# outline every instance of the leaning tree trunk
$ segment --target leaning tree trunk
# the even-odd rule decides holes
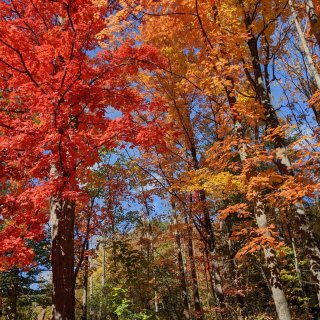
[[[74,229],[75,203],[60,197],[55,198],[53,197],[50,201],[51,242],[52,284],[53,282],[52,305],[52,320],[75,320],[75,309],[74,274]]]

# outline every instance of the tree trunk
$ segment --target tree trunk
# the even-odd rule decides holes
[[[291,317],[288,305],[281,283],[279,270],[275,251],[267,245],[263,249],[269,277],[269,282],[271,290],[277,313],[279,320],[290,320]],[[255,210],[255,215],[258,227],[261,228],[266,229],[268,226],[264,205],[260,196],[256,199]],[[271,235],[269,231],[265,231],[264,234],[266,237],[270,237]]]
[[[196,317],[197,320],[204,320],[200,301],[199,289],[197,277],[197,276],[194,253],[192,235],[192,228],[189,224],[188,229],[188,253],[190,265],[191,274],[192,288],[194,304],[195,311]],[[188,220],[186,216],[186,222],[188,225]]]
[[[227,283],[229,283],[235,288],[239,290],[243,290],[241,282],[238,280],[239,274],[239,267],[236,261],[235,256],[236,251],[233,247],[233,242],[230,238],[232,232],[229,228],[227,221],[221,219],[220,224],[220,234],[219,238],[224,242],[224,254],[226,258],[223,261],[224,268],[224,272]],[[248,317],[247,313],[245,309],[244,297],[240,294],[236,294],[229,298],[232,301],[228,301],[228,307],[231,303],[232,307],[230,311],[234,314],[237,320],[243,320]]]
[[[220,305],[224,304],[224,296],[221,275],[220,277],[219,265],[217,261],[217,256],[215,246],[215,239],[210,217],[210,213],[207,206],[206,201],[206,195],[204,190],[199,190],[201,204],[203,209],[203,218],[204,222],[201,227],[201,229],[195,225],[200,234],[202,233],[201,237],[209,254],[211,258],[212,264],[212,270],[214,285],[215,292],[218,303]],[[185,146],[191,156],[194,171],[200,169],[198,158],[198,154],[195,136],[192,124],[190,117],[190,111],[184,109],[183,113],[175,103],[174,106],[178,115],[178,119],[182,128],[184,132],[185,140]]]
[[[15,267],[10,272],[10,284],[8,289],[9,289],[7,312],[6,312],[8,320],[18,320],[18,311],[17,307],[18,305],[18,300],[19,280],[19,269]]]
[[[299,235],[304,244],[304,248],[307,253],[309,260],[310,266],[310,270],[313,277],[316,281],[317,291],[317,295],[319,307],[320,307],[320,249],[318,245],[317,241],[313,233],[311,225],[308,217],[304,207],[302,203],[297,203],[293,206],[295,207],[297,223],[298,227]]]
[[[298,229],[298,233],[299,237],[303,243],[309,260],[311,273],[317,283],[317,292],[318,302],[320,306],[320,251],[314,234],[313,233],[311,224],[307,213],[303,204],[298,202],[293,205],[295,223]],[[294,175],[291,169],[291,162],[288,156],[286,143],[281,136],[275,135],[275,150],[276,158],[275,158],[277,167],[280,173],[284,175]],[[272,128],[276,129],[280,124],[279,120],[273,107],[271,104],[269,98],[263,104],[267,112],[267,124]],[[261,90],[263,95],[268,98],[266,91],[263,86]]]
[[[188,289],[185,271],[184,270],[184,264],[182,252],[181,240],[181,236],[180,232],[176,231],[175,232],[175,240],[177,255],[177,259],[179,274],[180,283],[182,295],[183,309],[183,316],[186,320],[190,319],[189,299],[188,294]],[[173,214],[174,224],[177,225],[177,220],[175,204],[172,200],[171,204],[173,212]]]
[[[294,258],[294,260],[295,270],[298,277],[299,283],[302,289],[303,289],[303,285],[302,281],[301,272],[297,255],[295,241],[294,236],[292,236],[290,235],[292,247]]]
[[[93,275],[91,271],[91,275],[89,277],[89,299],[88,299],[90,303],[89,306],[89,318],[90,320],[94,319],[94,311],[93,298],[94,286]],[[89,270],[93,270],[95,267],[93,258],[90,256],[88,259],[88,266]],[[91,239],[91,245],[89,242],[89,247],[92,248],[93,248],[92,241]]]
[[[83,278],[83,294],[82,313],[81,320],[87,320],[87,314],[88,296],[88,281],[89,263],[88,256],[87,253],[84,259],[84,273]],[[85,248],[86,252],[88,252],[89,248],[89,241],[88,239],[84,240],[86,241]]]
[[[61,198],[52,198],[50,202],[51,241],[52,280],[53,285],[52,304],[52,320],[75,320],[75,313],[74,309],[75,305],[74,280],[74,229],[75,203]]]
[[[219,265],[217,258],[215,239],[214,233],[211,222],[210,215],[207,205],[206,200],[206,194],[204,190],[199,190],[199,195],[203,211],[203,216],[204,220],[203,225],[205,237],[205,246],[211,258],[212,273],[213,279],[213,285],[218,303],[220,307],[224,305],[225,300],[222,283],[222,279],[220,274]],[[190,150],[192,157],[195,171],[199,169],[199,164],[197,158],[197,152],[195,146],[191,144]]]
[[[181,237],[179,233],[176,233],[175,239],[176,237],[177,253],[178,263],[180,282],[182,292],[183,308],[183,314],[185,319],[190,319],[189,299],[188,294],[188,290],[185,272],[184,271],[183,260],[181,244]]]
[[[103,252],[102,259],[102,273],[101,282],[102,290],[105,290],[106,280],[106,237],[104,236],[103,246],[102,248]]]
[[[103,238],[102,255],[102,266],[101,285],[101,292],[103,295],[106,291],[106,287],[105,289],[106,283],[106,237],[104,234]],[[103,319],[104,313],[104,307],[102,301],[102,299],[100,299],[99,306],[99,320]]]
[[[291,316],[289,308],[286,297],[282,288],[279,270],[276,256],[276,252],[268,246],[263,248],[265,260],[269,274],[269,284],[271,289],[273,300],[275,304],[276,309],[279,320],[290,320]],[[267,218],[263,201],[261,193],[259,192],[254,205],[255,207],[255,216],[256,222],[259,228],[267,228],[268,226]],[[239,139],[243,138],[243,132],[242,123],[235,118],[234,122],[236,134]],[[247,159],[247,146],[244,142],[239,147],[239,155],[242,162]],[[226,87],[227,98],[232,109],[236,101],[234,96],[230,94],[229,90]],[[270,237],[270,232],[265,231],[263,236]]]
[[[265,260],[269,274],[269,282],[272,294],[273,299],[276,309],[279,320],[290,320],[291,318],[289,307],[284,292],[282,288],[279,270],[276,256],[276,252],[271,248],[269,246],[265,246],[263,249]],[[256,222],[258,227],[266,229],[268,226],[267,218],[264,205],[261,194],[259,192],[254,205],[255,207],[255,216]],[[270,231],[266,231],[262,234],[267,237],[271,237]],[[241,157],[244,157],[245,152],[245,148],[242,148],[242,153]]]
[[[205,250],[203,253],[204,264],[205,266],[205,276],[207,295],[207,304],[211,309],[213,306],[212,301],[212,297],[214,297],[214,291],[212,278],[211,271],[211,265],[207,250],[206,252]]]

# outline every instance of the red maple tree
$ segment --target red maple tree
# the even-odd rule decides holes
[[[3,226],[0,233],[0,244],[1,268],[5,269],[13,265],[24,265],[32,261],[33,253],[27,241],[41,239],[50,211],[51,221],[53,282],[54,286],[53,305],[53,319],[74,319],[74,292],[73,231],[76,200],[87,196],[81,187],[85,182],[85,172],[98,161],[100,148],[114,148],[118,142],[124,140],[134,143],[144,142],[145,134],[151,134],[149,129],[134,122],[131,112],[148,109],[149,105],[131,83],[131,77],[141,68],[151,69],[164,62],[153,48],[147,46],[135,48],[128,43],[115,46],[108,41],[116,35],[105,31],[98,40],[106,44],[104,51],[99,46],[97,36],[105,27],[104,21],[115,9],[110,5],[103,5],[93,0],[79,0],[51,1],[31,0],[19,1],[14,0],[0,2],[0,58],[1,118],[0,122],[1,188],[1,221]],[[118,110],[119,117],[108,117],[108,110]]]

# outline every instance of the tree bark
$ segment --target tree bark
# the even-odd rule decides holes
[[[184,269],[184,264],[182,252],[181,240],[181,236],[180,232],[176,231],[175,232],[175,240],[177,255],[177,259],[179,274],[180,283],[182,295],[183,309],[183,316],[186,320],[190,319],[189,297],[188,296],[188,286]],[[177,225],[177,218],[176,209],[174,201],[172,201],[171,204],[173,212],[173,214],[174,224]]]
[[[203,314],[201,306],[199,290],[195,261],[193,245],[192,234],[192,228],[189,224],[188,222],[188,218],[186,216],[186,222],[188,225],[188,252],[190,267],[191,274],[192,288],[193,298],[194,302],[195,316],[197,320],[203,320]]]
[[[89,277],[89,295],[88,299],[90,303],[89,306],[89,317],[87,317],[91,320],[94,319],[94,311],[93,298],[94,286],[93,275],[91,272],[91,275]],[[93,258],[90,256],[88,259],[88,266],[89,270],[91,270],[95,268],[95,266]],[[89,247],[92,248],[93,248],[92,241],[91,239],[91,245],[89,242]]]
[[[101,293],[104,294],[105,294],[106,290],[105,285],[106,287],[106,235],[103,236],[102,251],[102,266],[101,285]],[[104,315],[104,307],[102,301],[102,299],[100,299],[99,306],[99,320],[103,319]]]
[[[222,279],[220,273],[220,269],[217,254],[214,234],[209,213],[206,202],[206,195],[204,189],[199,191],[200,196],[200,200],[202,204],[203,208],[204,220],[204,224],[206,240],[206,248],[211,258],[211,264],[212,270],[213,282],[215,293],[218,303],[221,308],[224,304],[225,300],[222,283]]]
[[[298,227],[299,235],[304,244],[304,247],[307,253],[309,260],[311,273],[316,282],[317,297],[319,306],[320,308],[320,249],[317,242],[312,230],[312,227],[304,207],[302,203],[296,203],[294,206],[296,213],[296,218]]]
[[[263,249],[265,260],[269,274],[269,283],[271,290],[273,299],[276,309],[279,320],[291,320],[291,316],[287,300],[283,291],[282,288],[279,269],[276,256],[276,252],[271,248],[269,246],[265,246]],[[266,229],[268,226],[267,217],[265,212],[265,208],[264,204],[262,200],[262,196],[259,191],[254,204],[255,210],[255,219],[258,227]],[[237,137],[240,139],[243,138],[243,129],[242,124],[236,117],[233,119]],[[246,160],[248,156],[247,151],[247,145],[244,143],[240,143],[242,144],[238,147],[239,151],[239,155],[242,162]],[[226,90],[228,101],[231,108],[233,108],[236,102],[236,98],[231,93],[227,87]],[[270,232],[265,231],[263,236],[270,237]]]
[[[8,292],[9,294],[8,297],[8,303],[6,315],[8,320],[18,320],[18,301],[19,281],[19,269],[15,267],[9,272],[10,280],[9,288]]]
[[[267,244],[263,249],[269,277],[269,282],[271,290],[277,313],[279,320],[290,320],[291,316],[288,304],[284,292],[282,288],[279,270],[275,250],[271,248]],[[268,226],[264,205],[260,196],[256,199],[255,210],[255,216],[258,227],[266,229]],[[264,234],[265,236],[270,237],[271,235],[269,231],[265,231]]]
[[[52,320],[75,320],[75,313],[74,309],[75,305],[74,280],[74,229],[75,203],[71,201],[57,197],[59,198],[51,198],[50,203],[51,240],[52,281],[53,285],[52,302]]]
[[[81,320],[87,320],[87,315],[88,295],[88,291],[89,265],[88,255],[86,254],[85,258],[84,259],[84,266],[83,285],[83,296],[82,309],[82,313]],[[89,241],[90,240],[86,239],[85,248],[86,252],[88,252],[89,248]]]

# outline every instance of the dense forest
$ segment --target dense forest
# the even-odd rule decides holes
[[[272,320],[320,320],[320,0],[1,0],[0,5],[0,318],[11,320]]]

